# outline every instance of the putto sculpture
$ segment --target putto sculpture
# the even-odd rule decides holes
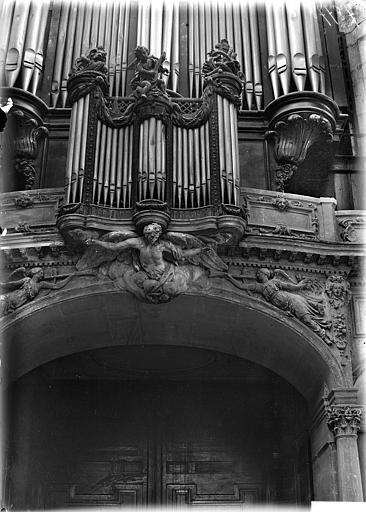
[[[227,266],[217,254],[216,248],[219,243],[225,243],[228,239],[221,234],[215,239],[206,237],[205,241],[194,236],[175,232],[162,233],[162,226],[155,222],[144,226],[143,235],[139,236],[133,232],[112,232],[98,239],[91,238],[84,241],[87,248],[77,265],[78,272],[90,269],[98,269],[99,275],[106,276],[113,280],[120,289],[125,289],[129,291],[141,300],[152,303],[167,302],[178,295],[186,291],[191,284],[201,282],[202,286],[206,284],[207,277],[214,276],[224,276],[227,271]]]
[[[313,282],[308,279],[304,279],[298,282],[294,282],[287,273],[279,269],[272,271],[267,268],[260,268],[256,275],[257,283],[246,284],[242,282],[243,278],[239,276],[228,275],[229,280],[238,288],[242,290],[255,292],[262,295],[265,300],[280,309],[295,317],[309,327],[325,341],[330,344],[331,342],[328,338],[326,332],[331,326],[331,322],[325,318],[325,308],[323,299],[298,293],[304,290],[315,286]]]
[[[134,91],[135,96],[146,99],[149,94],[156,95],[165,94],[165,81],[159,77],[163,74],[169,74],[168,70],[161,66],[166,59],[166,53],[162,52],[160,58],[150,55],[148,48],[141,46],[137,46],[135,50],[135,60],[132,62],[135,63],[135,74],[131,82],[131,86]]]

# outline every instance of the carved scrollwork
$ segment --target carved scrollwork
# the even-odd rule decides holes
[[[15,121],[16,125],[15,138],[13,142],[14,152],[14,166],[18,173],[22,176],[24,189],[32,189],[34,185],[37,173],[35,163],[39,147],[39,141],[48,135],[48,130],[43,126],[39,126],[39,123],[34,118],[30,118],[21,110],[11,110],[11,116]]]
[[[357,436],[358,431],[360,430],[363,411],[361,407],[339,406],[328,406],[327,411],[327,422],[329,429],[333,432],[335,436]]]
[[[362,243],[366,229],[366,219],[363,217],[351,217],[353,218],[343,219],[339,221],[339,225],[345,229],[339,234],[344,242],[357,243]]]
[[[322,141],[329,144],[333,139],[333,131],[330,123],[326,118],[316,114],[311,114],[308,116],[297,114],[291,114],[284,120],[279,121],[275,124],[274,129],[266,133],[267,138],[273,138],[274,142],[274,155],[279,166],[276,171],[276,175],[277,186],[280,191],[284,190],[285,186],[299,166],[305,159],[309,149],[315,142]]]

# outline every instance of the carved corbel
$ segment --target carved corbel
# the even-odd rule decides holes
[[[328,415],[327,423],[330,430],[334,433],[335,437],[344,436],[356,436],[360,428],[362,415],[363,412],[361,407],[339,406],[329,406],[327,410],[327,417]]]
[[[14,166],[18,173],[22,175],[24,182],[22,188],[29,190],[33,188],[37,173],[35,163],[39,148],[39,142],[48,135],[48,131],[44,126],[40,126],[36,119],[28,117],[22,110],[14,109],[10,114],[15,123],[15,137],[13,143],[13,148]]]
[[[309,149],[317,142],[329,143],[333,141],[333,132],[331,124],[328,119],[318,114],[312,114],[308,115],[304,114],[292,114],[283,120],[278,121],[275,125],[273,130],[267,132],[265,137],[274,139],[274,156],[279,166],[276,170],[276,181],[277,189],[283,192],[286,185],[306,157]]]

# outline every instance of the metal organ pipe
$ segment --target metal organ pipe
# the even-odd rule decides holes
[[[290,48],[292,68],[292,76],[298,91],[303,91],[305,87],[305,83],[307,74],[306,67],[304,43],[300,4],[294,3],[287,0],[286,5],[286,9],[288,24],[288,29]]]
[[[30,10],[30,0],[19,2],[17,2],[14,10],[11,29],[8,44],[5,66],[5,74],[8,86],[13,87],[21,70],[21,61],[24,47],[29,10]]]

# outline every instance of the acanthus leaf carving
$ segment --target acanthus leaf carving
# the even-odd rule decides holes
[[[327,406],[327,422],[329,429],[333,432],[335,436],[356,436],[361,426],[361,420],[363,412],[361,407],[342,406]]]
[[[299,166],[305,159],[309,149],[315,142],[322,141],[329,144],[333,139],[333,131],[330,122],[325,117],[314,113],[307,116],[298,114],[291,114],[285,120],[281,120],[276,123],[273,130],[267,132],[265,137],[274,139],[274,154],[276,161],[279,165],[276,171],[276,179],[278,190],[283,191],[287,183],[297,170]]]
[[[24,182],[24,189],[28,190],[33,188],[37,173],[35,163],[39,147],[39,141],[47,136],[48,132],[47,128],[39,125],[35,118],[30,118],[21,110],[17,109],[11,111],[11,117],[16,121],[16,127],[15,138],[13,143],[14,151],[13,155],[15,168],[18,173],[22,175]]]

